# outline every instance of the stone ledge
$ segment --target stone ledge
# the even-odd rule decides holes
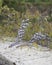
[[[9,45],[10,45],[10,41],[9,44],[8,44],[7,45],[8,41],[6,44],[2,44],[1,42],[0,47],[0,65],[35,65],[33,64],[38,65],[52,65],[52,51],[48,51],[44,52],[45,51],[40,51],[32,47],[33,48],[30,48],[26,46],[25,45],[22,49],[21,47],[17,48],[15,47],[17,46],[11,47],[13,48],[8,48]],[[42,62],[42,60],[43,60],[43,61]]]

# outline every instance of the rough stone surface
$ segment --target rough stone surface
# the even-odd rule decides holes
[[[48,51],[48,49],[46,47],[43,48],[41,46],[38,48],[38,50],[35,47],[32,47],[30,48],[30,47],[24,46],[24,47],[19,47],[17,48],[17,46],[13,46],[14,47],[8,48],[8,47],[11,43],[13,43],[13,42],[5,42],[5,43],[0,42],[0,65],[52,65],[52,51]],[[47,51],[45,51],[47,49]],[[40,49],[41,51],[39,51]],[[44,50],[44,51],[43,51]]]

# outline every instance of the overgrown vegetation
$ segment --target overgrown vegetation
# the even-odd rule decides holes
[[[25,41],[30,40],[34,33],[39,32],[45,33],[48,34],[52,39],[52,0],[0,0],[0,36],[1,36],[16,37],[18,33],[18,30],[20,26],[22,20],[25,19],[29,18],[30,19],[29,24],[29,25],[25,31],[24,41],[25,40],[27,40]],[[44,20],[45,21],[40,20],[39,21],[40,17],[41,15],[42,17]],[[52,45],[49,46],[52,47]],[[44,15],[44,19],[43,17]]]
[[[0,35],[3,36],[14,36],[14,38],[17,34],[17,31],[20,25],[20,21],[21,22],[19,18],[20,17],[19,13],[12,8],[11,9],[6,6],[5,5],[2,9],[1,7],[0,20]]]

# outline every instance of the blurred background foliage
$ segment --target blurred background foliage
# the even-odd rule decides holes
[[[27,28],[26,33],[27,31],[26,36],[27,36],[30,34],[28,33],[33,34],[36,32],[40,31],[48,33],[52,38],[52,28],[51,30],[52,24],[52,2],[51,4],[52,0],[0,0],[0,36],[4,35],[5,36],[14,36],[14,38],[17,34],[18,29],[20,26],[22,19],[29,18],[31,23],[29,27]],[[46,18],[48,22],[45,21],[44,24],[41,24],[45,27],[43,28],[41,27],[38,22],[37,22],[41,15],[44,15],[45,16],[45,20]],[[34,31],[31,30],[32,28],[33,30]]]
[[[18,33],[18,30],[20,26],[22,20],[25,19],[29,18],[30,19],[29,24],[29,25],[25,31],[24,40],[30,40],[34,33],[38,32],[47,33],[52,39],[52,0],[0,0],[0,37],[4,36],[7,37],[16,37]],[[39,20],[40,16],[42,16],[42,19],[44,15],[44,21],[42,21],[42,24]]]

